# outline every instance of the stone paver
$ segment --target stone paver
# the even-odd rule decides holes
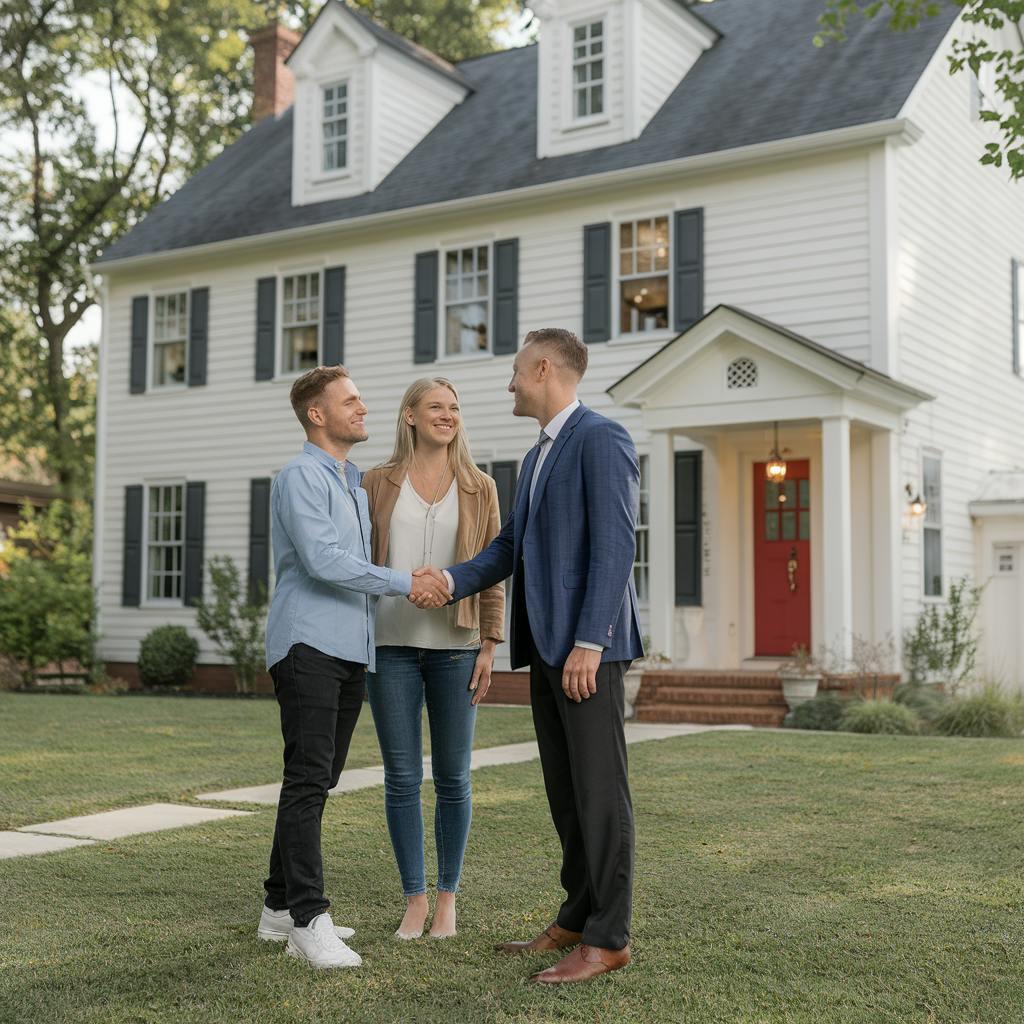
[[[252,813],[243,811],[195,807],[173,804],[156,803],[142,806],[65,819],[23,827],[20,831],[103,840],[107,840],[189,826]]]
[[[719,730],[750,730],[751,726],[741,725],[716,726],[689,724],[626,723],[626,740],[629,744]],[[531,761],[540,758],[536,741],[518,743],[474,750],[471,759],[472,769]],[[203,801],[276,805],[279,799],[280,783],[199,794],[195,799]],[[369,768],[360,768],[343,771],[339,784],[331,793],[346,792],[384,784],[384,770],[381,765]],[[424,780],[432,777],[430,759],[426,756],[423,760]]]
[[[38,835],[15,831],[0,831],[0,860],[22,856],[41,854],[82,846],[93,845],[93,840],[72,838],[61,836]]]

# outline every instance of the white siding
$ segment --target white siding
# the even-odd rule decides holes
[[[345,359],[368,405],[371,439],[353,454],[364,468],[389,455],[399,397],[412,379],[435,372],[451,376],[460,387],[465,420],[477,459],[519,459],[535,440],[535,424],[511,417],[511,397],[505,392],[513,357],[457,359],[420,367],[412,363],[414,254],[445,245],[513,237],[520,239],[520,332],[547,324],[582,329],[582,237],[584,225],[626,216],[639,208],[666,212],[700,206],[705,210],[706,308],[727,301],[859,358],[868,352],[867,157],[846,155],[681,180],[675,187],[621,185],[617,192],[495,208],[495,212],[402,222],[391,227],[345,231],[274,247],[248,244],[234,258],[185,256],[157,278],[117,274],[110,284],[109,345],[102,358],[107,379],[107,435],[100,592],[103,655],[110,660],[135,660],[139,641],[150,628],[164,621],[194,623],[193,611],[120,608],[124,486],[157,477],[178,476],[207,482],[206,555],[229,554],[244,572],[247,564],[249,479],[272,474],[298,450],[303,436],[287,402],[290,380],[254,381],[256,279],[300,265],[347,266]],[[208,386],[158,394],[128,395],[130,298],[172,280],[210,288]],[[605,390],[674,335],[667,330],[642,338],[592,346],[591,367],[580,392],[584,402],[624,422],[643,450],[647,443],[636,412],[614,408]],[[202,661],[216,660],[202,637]]]
[[[640,4],[639,35],[635,50],[637,59],[639,121],[634,130],[634,134],[639,134],[691,68],[703,51],[703,46],[677,6],[664,0],[646,0]]]
[[[990,131],[972,118],[969,75],[950,76],[943,52],[932,63],[905,112],[924,132],[918,143],[897,151],[898,208],[898,348],[901,379],[938,396],[910,415],[902,449],[902,474],[915,489],[921,484],[921,451],[932,449],[942,455],[943,515],[943,572],[945,580],[976,572],[969,508],[987,472],[1021,465],[1024,433],[1024,380],[1011,372],[1011,257],[1024,257],[1024,190],[1008,182],[1006,172],[978,164]],[[922,544],[920,523],[905,531],[903,549],[904,625],[910,625],[922,607]]]

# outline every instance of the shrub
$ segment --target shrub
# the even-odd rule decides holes
[[[141,681],[145,686],[181,686],[191,678],[199,649],[197,641],[182,626],[164,625],[151,630],[141,642],[138,659],[138,668]]]
[[[819,694],[812,699],[798,705],[786,719],[785,726],[798,729],[835,731],[839,729],[839,724],[844,712],[844,704],[835,693],[826,691]]]
[[[841,730],[859,733],[913,735],[920,733],[921,721],[916,713],[905,705],[883,700],[864,700],[850,704],[844,712],[840,724]]]
[[[6,570],[0,577],[0,651],[19,664],[23,685],[32,684],[38,669],[53,662],[63,670],[63,663],[76,660],[88,673],[96,670],[94,624],[95,611],[90,550],[91,518],[87,504],[57,500],[41,512],[25,507],[18,526],[9,531],[5,548]]]
[[[904,634],[904,657],[911,683],[924,683],[930,675],[938,677],[954,694],[959,686],[972,677],[977,657],[978,639],[974,627],[980,604],[982,588],[971,585],[967,576],[951,583],[945,606],[930,605],[919,617],[913,629]]]
[[[934,728],[940,734],[946,736],[977,737],[1018,737],[1024,727],[1024,705],[1020,699],[1006,696],[996,687],[991,686],[974,695],[950,701],[934,721]]]
[[[215,556],[210,560],[209,567],[213,597],[211,601],[200,601],[197,607],[197,624],[216,645],[219,653],[231,660],[237,692],[247,693],[251,690],[257,674],[264,669],[265,647],[265,621],[266,605],[263,593],[243,597],[240,574],[233,560],[225,556]]]
[[[898,703],[913,710],[926,724],[931,725],[947,705],[949,700],[946,694],[938,688],[914,683],[908,683],[896,687],[893,693],[893,700]]]

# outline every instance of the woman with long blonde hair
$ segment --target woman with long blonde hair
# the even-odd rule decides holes
[[[407,906],[396,936],[408,940],[422,935],[428,911],[424,861],[424,834],[421,799],[422,769],[421,714],[425,703],[430,727],[432,774],[436,797],[435,830],[438,864],[437,897],[430,935],[439,939],[456,934],[455,901],[471,819],[470,761],[477,706],[489,688],[495,645],[504,639],[504,587],[500,584],[478,595],[439,609],[418,609],[405,599],[380,598],[376,618],[376,671],[368,676],[368,694],[384,761],[386,817]],[[475,557],[500,530],[496,485],[474,465],[464,430],[456,387],[444,377],[420,378],[407,389],[400,405],[393,456],[365,474],[363,482],[371,508],[373,561],[377,564],[410,571],[425,565],[450,565]]]

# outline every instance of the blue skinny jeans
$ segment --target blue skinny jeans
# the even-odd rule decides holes
[[[424,831],[421,796],[423,774],[421,716],[426,703],[431,742],[431,767],[436,798],[434,823],[438,866],[438,891],[457,892],[472,815],[470,765],[476,713],[469,687],[479,649],[432,650],[410,647],[382,646],[376,648],[376,672],[367,675],[368,694],[385,768],[385,808],[387,824],[405,896],[425,894]]]

